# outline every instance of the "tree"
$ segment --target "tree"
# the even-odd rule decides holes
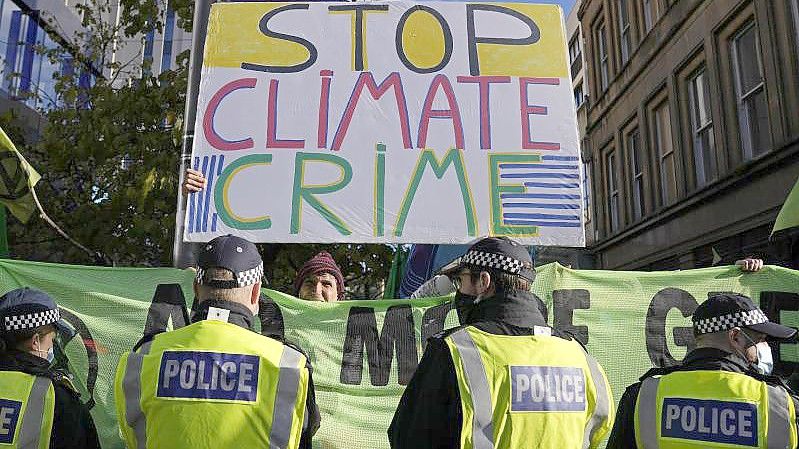
[[[20,150],[43,176],[36,189],[48,214],[72,237],[91,251],[87,252],[62,238],[43,221],[34,219],[26,225],[10,220],[9,238],[12,257],[68,263],[145,266],[170,266],[171,261],[187,76],[188,52],[179,55],[173,69],[151,74],[150,62],[142,58],[143,36],[152,30],[163,30],[164,5],[155,0],[122,0],[118,15],[115,2],[90,0],[76,6],[83,23],[83,29],[63,40],[58,48],[36,48],[54,64],[72,59],[71,68],[55,74],[55,98],[45,99],[41,113],[46,123],[40,134],[26,137],[13,116],[0,117],[0,122],[11,135]],[[341,245],[323,247],[337,258],[351,287],[366,292],[377,287],[388,272],[393,251],[386,245]],[[268,274],[273,278],[275,286],[290,292],[294,271],[322,245],[262,245]],[[190,30],[194,3],[190,0],[170,0],[169,5],[176,13],[179,27]],[[59,25],[43,12],[40,17],[55,31]],[[36,97],[42,92],[32,90],[21,95]]]

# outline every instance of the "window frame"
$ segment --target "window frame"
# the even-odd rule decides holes
[[[663,94],[656,96],[648,108],[649,112],[650,140],[652,143],[652,150],[657,170],[657,176],[659,191],[657,197],[659,202],[659,206],[666,207],[676,202],[679,196],[677,157],[677,149],[674,143],[674,136],[672,132],[671,104],[667,95]],[[667,191],[668,185],[668,179],[666,179],[665,162],[671,156],[673,170],[674,192],[674,196],[672,199]],[[668,121],[668,126],[661,126],[661,117],[666,117]],[[662,143],[667,143],[669,148],[668,151],[663,152]],[[668,130],[667,134],[664,139],[663,132],[664,127]],[[658,113],[665,108],[664,116]]]
[[[619,41],[620,51],[620,58],[621,66],[623,66],[629,61],[632,50],[632,23],[630,15],[630,10],[628,0],[616,0],[616,5],[618,20]],[[624,22],[626,16],[626,26]]]
[[[747,108],[749,100],[753,99],[759,92],[766,96],[766,82],[760,47],[760,39],[756,22],[754,18],[750,18],[733,33],[729,41],[729,48],[733,73],[733,82],[735,93],[735,108],[738,121],[738,132],[742,161],[750,161],[768,153],[770,148],[755,155],[751,123],[752,119]],[[757,65],[760,76],[760,82],[746,92],[743,92],[738,46],[739,39],[750,30],[754,32]],[[768,128],[766,128],[767,136],[770,147],[771,136]],[[767,119],[770,124],[770,118],[767,114]]]
[[[640,128],[636,124],[627,128],[623,135],[626,154],[629,164],[630,175],[629,179],[631,199],[631,210],[633,222],[641,220],[647,213],[645,191],[645,154],[642,144]]]
[[[686,79],[686,84],[688,96],[688,106],[689,110],[688,117],[691,132],[690,141],[694,167],[694,172],[696,187],[701,187],[707,185],[717,179],[719,175],[718,160],[716,153],[716,146],[711,94],[709,88],[709,70],[703,61]],[[700,122],[701,118],[696,116],[699,106],[697,95],[697,81],[701,76],[704,81],[703,88],[704,97],[702,103],[705,107],[706,122]],[[708,152],[712,157],[713,173],[706,173],[705,166],[705,158]],[[711,149],[704,148],[702,137],[704,132],[709,132]]]
[[[618,178],[618,166],[616,148],[610,148],[604,152],[603,159],[605,171],[604,173],[608,218],[607,225],[609,230],[608,235],[612,235],[618,232],[621,227],[621,216],[620,193]]]
[[[610,58],[607,39],[607,28],[604,19],[601,19],[594,28],[594,33],[597,44],[596,46],[597,50],[598,84],[600,92],[604,92],[608,89],[610,82]]]

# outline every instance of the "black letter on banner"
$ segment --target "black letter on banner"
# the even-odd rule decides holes
[[[356,4],[358,5],[334,6],[329,6],[328,11],[355,11],[355,34],[353,38],[355,41],[355,71],[363,71],[363,50],[364,46],[363,23],[363,11],[388,11],[388,5],[372,5]]]
[[[417,73],[432,73],[440,70],[446,66],[451,59],[453,47],[452,36],[450,28],[444,17],[437,11],[427,6],[419,5],[415,5],[407,10],[401,17],[397,25],[395,41],[397,54],[401,61],[408,69]],[[442,30],[445,45],[444,54],[440,62],[436,66],[429,68],[420,68],[414,65],[407,57],[404,50],[402,39],[405,24],[411,15],[417,11],[423,11],[428,13],[438,21]]]
[[[422,351],[424,351],[426,347],[427,341],[430,337],[444,330],[446,318],[454,306],[451,300],[439,305],[426,309],[422,317],[421,332],[421,339]]]
[[[284,320],[279,305],[261,292],[259,300],[259,319],[261,323],[261,334],[280,341],[284,341]]]
[[[184,295],[180,284],[159,284],[156,288],[148,313],[143,336],[151,335],[166,331],[169,319],[171,317],[174,330],[185,326],[190,323]]]
[[[289,10],[305,10],[309,9],[309,4],[290,4],[273,9],[265,14],[261,19],[259,23],[259,29],[265,36],[277,39],[285,40],[299,44],[306,48],[309,53],[308,59],[303,63],[291,66],[270,66],[245,62],[241,64],[241,69],[275,73],[290,73],[303,71],[311,66],[316,62],[318,54],[317,50],[313,44],[306,39],[296,36],[271,31],[268,27],[268,23],[270,19],[279,13]]]
[[[769,291],[760,293],[760,307],[766,314],[770,321],[780,323],[780,312],[786,311],[795,312],[799,311],[799,295],[788,292],[777,292]],[[774,356],[774,374],[786,377],[790,375],[799,368],[799,360],[781,360],[780,349],[781,344],[791,344],[796,345],[796,337],[789,342],[782,343],[770,342]]]
[[[385,313],[383,328],[378,339],[376,319],[374,308],[364,307],[352,307],[349,314],[342,358],[340,377],[341,384],[360,385],[362,377],[364,347],[366,348],[371,384],[375,386],[386,386],[388,382],[395,346],[398,360],[398,380],[400,385],[407,385],[415,370],[418,363],[412,309],[410,305],[400,305],[389,307]]]
[[[574,336],[584,346],[588,345],[589,337],[588,327],[584,325],[575,326],[573,322],[573,313],[575,309],[590,309],[590,294],[588,290],[582,289],[568,289],[566,290],[557,290],[553,291],[553,303],[554,315],[553,326],[554,328],[568,333]]]
[[[666,318],[669,311],[674,308],[678,309],[685,318],[693,314],[698,305],[694,297],[686,291],[675,288],[665,288],[657,293],[652,300],[647,313],[646,322],[646,341],[648,356],[655,367],[668,367],[679,363],[668,350],[666,338]],[[676,327],[673,332],[676,345],[691,346],[692,337],[686,338],[693,329],[690,327]]]
[[[81,338],[87,354],[88,368],[86,383],[86,388],[89,395],[89,399],[86,403],[88,409],[92,409],[96,403],[93,397],[98,375],[99,364],[97,350],[98,343],[95,341],[85,323],[77,316],[63,308],[59,307],[61,317],[70,324]],[[70,371],[66,365],[63,367],[66,372]],[[61,360],[57,360],[56,366],[60,366]],[[64,341],[63,344],[65,347],[68,342]],[[66,363],[65,358],[62,362]]]
[[[470,73],[473,77],[480,75],[479,59],[478,54],[478,44],[527,45],[537,43],[540,39],[540,30],[535,22],[529,17],[517,11],[503,6],[484,4],[466,4],[467,22],[467,32],[469,56]],[[480,37],[476,36],[474,11],[487,11],[500,13],[509,15],[518,19],[525,23],[530,28],[530,36],[522,39],[510,38],[502,38]]]

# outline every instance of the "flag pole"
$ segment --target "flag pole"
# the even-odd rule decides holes
[[[175,228],[173,243],[173,267],[184,268],[195,265],[197,244],[183,242],[187,204],[187,195],[182,194],[182,186],[186,169],[191,166],[191,157],[193,144],[198,96],[206,34],[211,5],[216,0],[196,0],[195,5],[192,32],[192,46],[190,56],[186,102],[183,124],[184,128],[182,143]]]

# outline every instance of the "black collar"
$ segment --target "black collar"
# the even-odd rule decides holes
[[[194,311],[192,318],[193,323],[207,319],[208,315],[208,311],[210,307],[229,310],[230,312],[227,322],[237,325],[246,329],[252,330],[253,320],[253,315],[251,310],[245,306],[241,304],[229,301],[219,300],[199,300],[198,309]]]
[[[0,355],[0,371],[19,371],[34,375],[46,376],[50,374],[50,364],[47,360],[32,354],[14,349],[12,349]]]
[[[531,328],[535,326],[548,326],[540,309],[541,301],[530,292],[517,291],[504,295],[498,293],[477,303],[469,314],[468,323],[462,324],[471,324],[483,321],[489,321],[500,322],[523,328]]]
[[[739,355],[715,348],[705,347],[695,349],[687,354],[683,361],[682,366],[688,368],[693,368],[729,371],[740,373],[748,373],[753,372],[750,364]]]

